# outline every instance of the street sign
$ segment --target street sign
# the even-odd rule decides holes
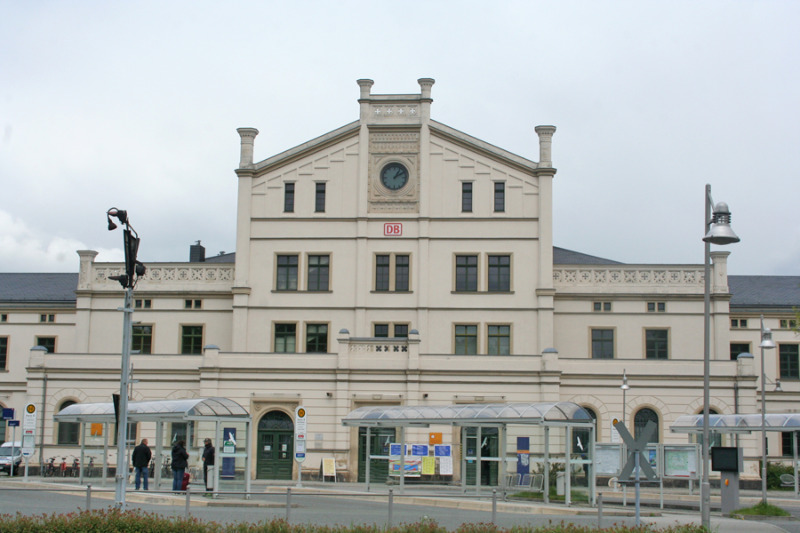
[[[644,453],[646,450],[647,445],[654,434],[657,426],[650,420],[637,440],[635,441],[623,423],[616,423],[615,428],[621,437],[627,448],[628,458],[626,463],[618,477],[619,481],[628,481],[638,463],[640,473],[642,473],[650,480],[657,480],[657,474],[652,468]],[[638,455],[639,461],[635,460]]]
[[[35,430],[37,418],[37,412],[35,404],[28,404],[26,407],[25,412],[23,416],[23,423],[22,425],[23,429],[33,429]]]
[[[13,408],[2,408],[2,419],[5,420],[10,420],[14,419],[15,411]]]
[[[306,454],[306,445],[307,423],[306,417],[307,413],[303,406],[298,406],[295,411],[295,430],[294,434],[295,442],[295,452],[294,457],[296,462],[301,463],[305,460]]]
[[[11,427],[19,427],[20,425],[20,421],[18,420],[8,420],[8,426]]]

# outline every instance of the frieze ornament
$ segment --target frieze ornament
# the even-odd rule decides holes
[[[553,269],[553,279],[556,284],[561,286],[578,285],[673,285],[696,286],[702,285],[704,275],[700,267],[680,269],[671,268],[657,269],[649,269],[633,268],[629,269],[613,268],[579,268]]]

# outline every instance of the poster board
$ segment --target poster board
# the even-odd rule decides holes
[[[322,469],[323,479],[326,477],[332,477],[336,480],[336,473],[335,458],[322,458]]]
[[[622,467],[621,458],[621,444],[605,444],[597,443],[595,446],[595,475],[605,475],[614,476],[618,475]]]
[[[663,474],[665,478],[698,479],[698,456],[699,450],[697,445],[664,445],[663,451],[664,457],[664,470]]]

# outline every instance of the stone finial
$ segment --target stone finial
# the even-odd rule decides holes
[[[431,89],[435,82],[434,78],[421,78],[417,80],[421,88],[421,95],[422,99],[431,99]]]
[[[253,165],[253,158],[254,140],[260,131],[254,128],[238,128],[237,131],[241,137],[240,168],[251,168]]]
[[[552,155],[551,151],[552,145],[552,137],[556,130],[556,127],[551,125],[542,125],[534,127],[539,139],[539,146],[540,150],[539,163],[539,167],[552,167]]]
[[[365,99],[370,97],[371,91],[371,87],[374,85],[374,81],[370,79],[358,79],[357,82],[360,88],[360,99]]]

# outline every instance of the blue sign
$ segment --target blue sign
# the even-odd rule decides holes
[[[397,443],[399,444],[390,444],[390,448],[389,455],[392,456],[397,456],[401,455],[401,444]],[[407,445],[403,445],[407,456]]]
[[[14,419],[14,409],[12,408],[3,408],[2,411],[2,416],[3,420],[10,420]]]
[[[437,457],[446,457],[451,456],[451,445],[434,445],[434,455]]]
[[[20,421],[18,420],[8,420],[8,426],[11,427],[19,427],[20,425]]]
[[[234,453],[236,444],[236,428],[223,428],[223,453]],[[220,475],[223,479],[233,479],[235,472],[235,457],[223,457]]]
[[[428,456],[429,454],[428,449],[428,445],[423,445],[411,444],[412,456]]]

